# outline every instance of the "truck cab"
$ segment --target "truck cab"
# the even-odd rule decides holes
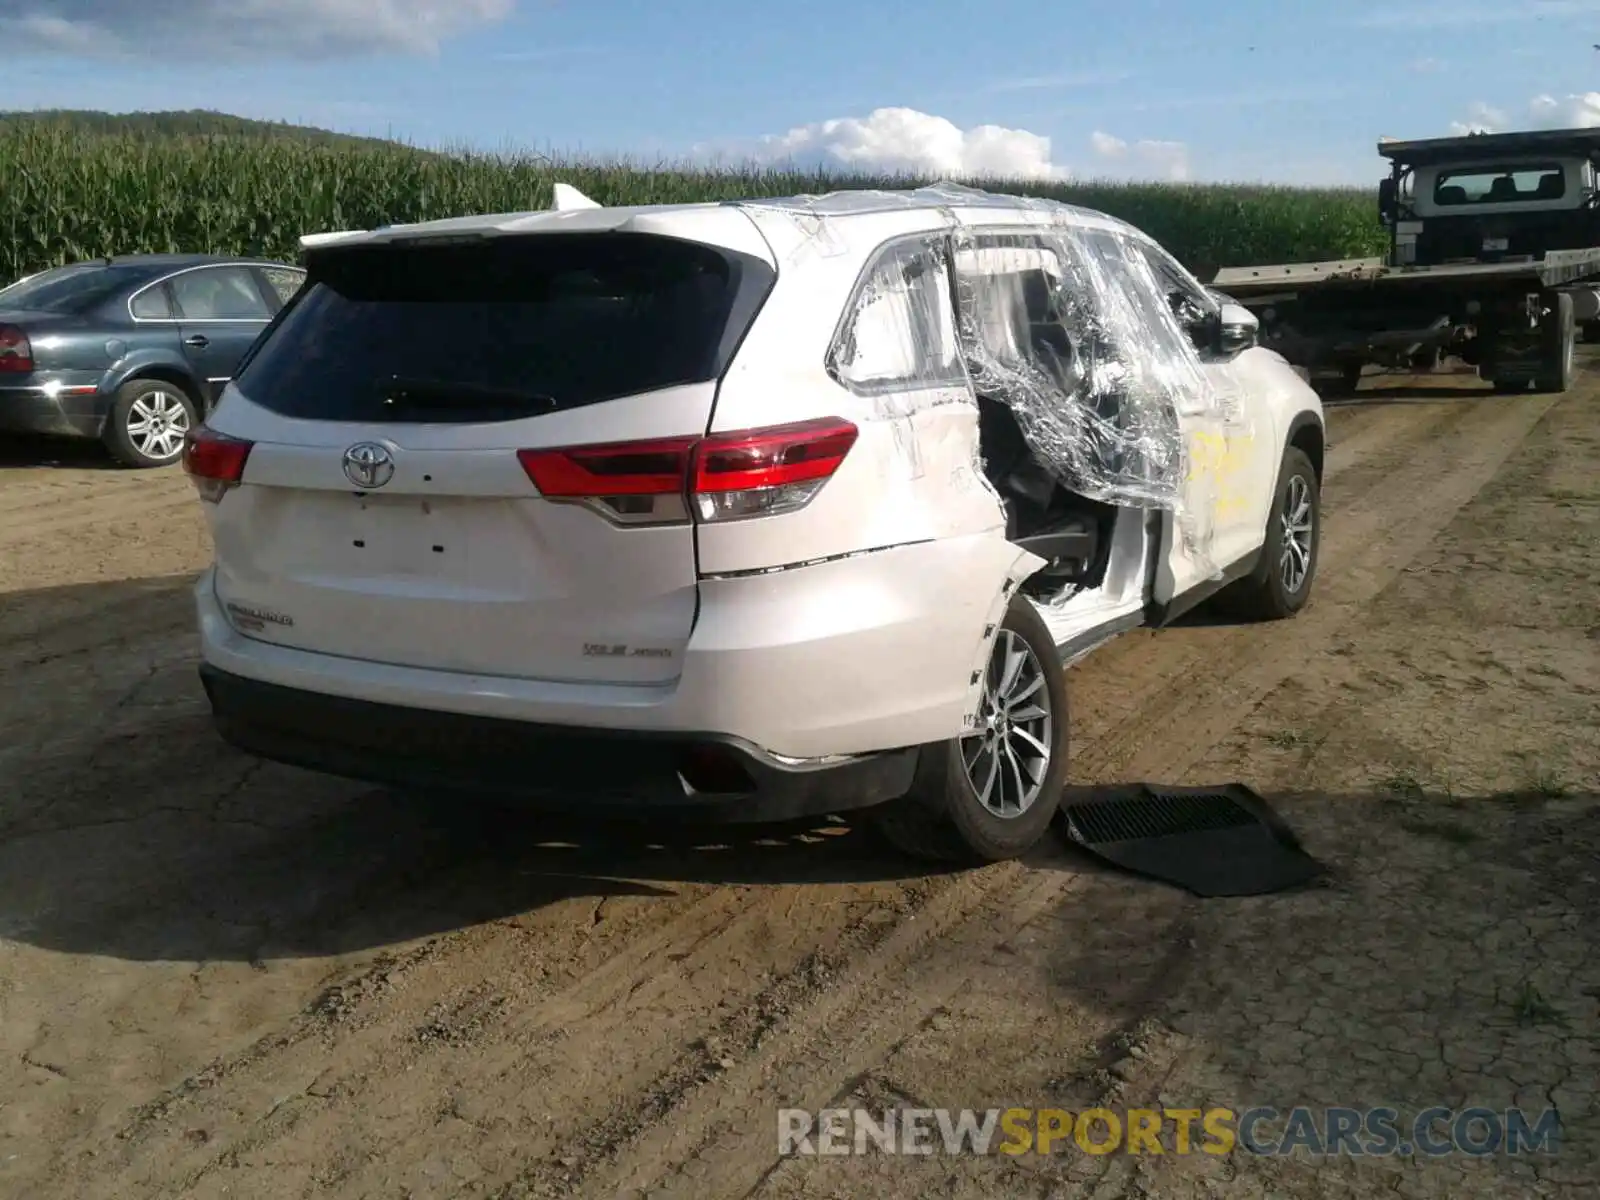
[[[1570,250],[1600,245],[1600,211],[1596,207],[1596,162],[1600,160],[1600,130],[1570,130],[1481,135],[1399,143],[1380,143],[1380,153],[1391,160],[1391,174],[1379,188],[1380,218],[1392,234],[1388,265],[1396,267],[1543,261],[1551,250]]]
[[[1433,370],[1453,356],[1501,392],[1565,392],[1576,375],[1574,344],[1580,329],[1586,341],[1600,340],[1600,129],[1572,129],[1379,142],[1378,151],[1391,165],[1378,190],[1378,210],[1390,243],[1384,252],[1367,258],[1222,268],[1207,282],[1259,316],[1260,342],[1303,369],[1325,397],[1347,396],[1358,388],[1367,366],[1410,372]]]

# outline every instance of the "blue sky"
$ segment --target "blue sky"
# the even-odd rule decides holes
[[[591,0],[61,0],[0,0],[0,108],[212,109],[442,144],[640,157],[779,157],[927,169],[1370,184],[1378,177],[1377,138],[1439,135],[1468,127],[1515,128],[1600,122],[1600,0],[1201,0],[927,0],[921,5],[855,0],[760,5],[749,0]]]

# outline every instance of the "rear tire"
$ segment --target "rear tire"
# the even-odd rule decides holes
[[[976,733],[923,747],[915,779],[908,795],[877,810],[872,819],[883,837],[902,852],[919,859],[973,865],[1009,860],[1027,852],[1043,838],[1057,812],[1066,778],[1068,747],[1068,699],[1064,671],[1053,638],[1032,603],[1019,594],[1013,598],[997,633],[986,671]]]
[[[1320,485],[1310,457],[1296,446],[1285,449],[1257,570],[1217,597],[1229,612],[1250,620],[1280,620],[1294,617],[1309,602],[1320,552]]]
[[[199,406],[181,387],[163,380],[132,380],[119,388],[109,413],[103,433],[103,441],[114,458],[125,466],[142,469],[166,466],[179,462],[185,434],[200,423]]]
[[[1339,376],[1312,380],[1313,388],[1322,399],[1346,399],[1356,395],[1363,375],[1363,363],[1346,364]]]
[[[1539,333],[1540,355],[1540,367],[1536,382],[1537,390],[1543,393],[1563,393],[1571,388],[1575,375],[1576,327],[1572,295],[1565,293],[1556,293],[1553,298],[1555,303],[1541,322]]]

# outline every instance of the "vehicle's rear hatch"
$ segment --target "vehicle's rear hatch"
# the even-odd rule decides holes
[[[684,504],[585,503],[542,498],[517,452],[551,447],[700,436],[709,422],[719,377],[772,280],[771,264],[737,249],[649,234],[603,230],[350,247],[313,255],[308,286],[254,353],[208,425],[252,444],[240,485],[209,506],[216,549],[218,595],[240,632],[264,641],[358,659],[495,676],[591,682],[659,682],[676,678],[698,608],[694,535]],[[650,471],[649,458],[612,463],[607,470]]]

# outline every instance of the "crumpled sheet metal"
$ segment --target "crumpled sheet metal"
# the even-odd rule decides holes
[[[1225,395],[1201,364],[1146,251],[1144,235],[1111,217],[1054,201],[1001,195],[943,183],[901,192],[866,190],[733,203],[785,213],[822,254],[837,253],[836,217],[935,208],[943,214],[942,228],[925,239],[898,243],[880,260],[858,301],[853,334],[835,358],[833,369],[858,389],[882,394],[885,416],[902,417],[918,405],[907,393],[948,399],[951,389],[1001,402],[1012,412],[1033,456],[1069,491],[1117,506],[1172,510],[1184,548],[1211,576],[1220,573],[1210,554],[1221,486],[1211,462],[1196,463],[1185,437],[1186,425],[1203,453],[1251,431],[1234,395]],[[954,255],[956,322],[951,322],[948,266],[944,234]],[[1013,213],[1028,211],[1029,225],[985,220],[985,211]]]

